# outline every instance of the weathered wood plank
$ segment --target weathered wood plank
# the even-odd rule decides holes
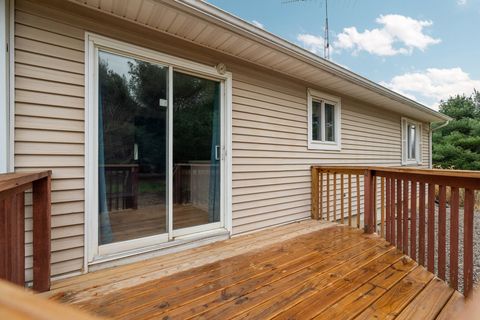
[[[314,319],[336,319],[346,320],[353,319],[380,297],[384,294],[414,268],[415,268],[416,264],[413,260],[406,257],[404,257],[382,272],[370,281],[329,307],[323,312],[317,315]]]
[[[422,267],[417,267],[410,273],[393,287],[379,299],[358,316],[356,319],[360,320],[381,319],[394,319],[414,298],[425,286],[429,282],[433,279],[433,274],[430,273]]]
[[[436,320],[449,320],[458,318],[459,314],[466,311],[464,310],[467,306],[464,296],[457,291],[455,291],[452,295],[448,302],[445,305],[440,313],[437,317]]]
[[[422,291],[399,315],[396,319],[399,320],[412,320],[417,319],[422,320],[435,319],[441,311],[452,295],[454,290],[448,287],[446,283],[435,277]]]
[[[318,319],[361,319],[382,318],[391,319],[401,313],[434,276],[376,235],[368,235],[355,228],[335,226],[330,228],[306,233],[274,245],[259,247],[253,252],[245,251],[241,254],[194,268],[130,286],[102,285],[103,288],[87,289],[78,296],[74,293],[56,297],[99,315],[125,319],[156,319],[160,318],[185,319],[195,318],[212,319],[250,319],[254,318],[293,319],[313,318]],[[233,250],[244,245],[240,237],[230,240],[236,244],[230,247],[224,246],[223,250]],[[257,242],[259,238],[249,235],[248,241]],[[147,269],[159,268],[158,264],[147,265]],[[278,235],[289,231],[285,226]],[[311,219],[307,225],[320,223]],[[185,264],[193,259],[185,256]],[[140,273],[142,265],[136,264]],[[63,291],[70,292],[68,285]]]

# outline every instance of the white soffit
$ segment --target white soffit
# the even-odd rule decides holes
[[[445,121],[448,117],[410,99],[381,86],[342,67],[315,55],[295,45],[203,1],[193,0],[138,0],[134,1],[116,0],[103,1],[97,0],[69,0],[71,1],[160,31],[188,41],[288,75],[306,81],[324,89],[331,90],[416,119],[428,122]]]

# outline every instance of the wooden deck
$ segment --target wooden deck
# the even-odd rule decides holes
[[[464,305],[464,297],[379,237],[365,234],[353,228],[310,220],[258,232],[194,249],[108,270],[104,270],[54,283],[52,291],[47,294],[51,299],[71,304],[97,315],[121,319],[346,319],[451,319]]]

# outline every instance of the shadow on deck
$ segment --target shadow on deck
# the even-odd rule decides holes
[[[295,319],[450,319],[464,304],[463,296],[424,268],[379,237],[365,234],[359,230],[330,223],[310,220],[278,227],[170,255],[111,269],[99,271],[54,283],[51,291],[47,294],[51,299],[71,304],[97,315],[121,319]]]

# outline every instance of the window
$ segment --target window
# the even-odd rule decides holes
[[[421,123],[408,119],[404,118],[402,120],[402,165],[417,164],[421,164],[421,151],[422,127]]]
[[[340,137],[340,114],[341,103],[339,98],[310,89],[308,91],[308,149],[327,150],[341,150]]]

